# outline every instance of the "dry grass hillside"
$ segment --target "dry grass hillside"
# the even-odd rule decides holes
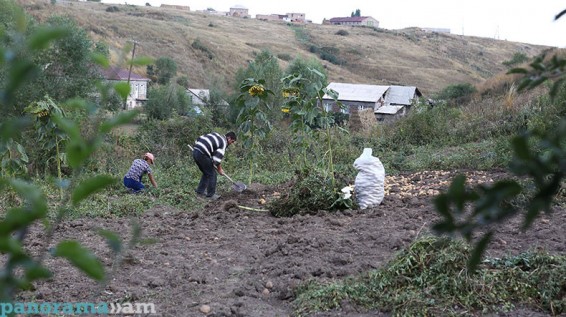
[[[113,60],[117,62],[124,46],[130,41],[137,40],[136,56],[169,57],[177,62],[179,76],[188,76],[191,87],[200,88],[218,87],[228,93],[235,86],[234,76],[238,69],[246,66],[260,50],[267,49],[280,58],[280,66],[284,69],[293,58],[320,59],[320,54],[312,53],[313,48],[326,50],[341,63],[335,64],[322,60],[331,81],[373,84],[393,84],[417,86],[426,95],[442,89],[448,85],[459,83],[479,84],[491,77],[506,71],[506,67],[502,63],[511,59],[515,53],[523,53],[532,57],[548,47],[484,38],[445,34],[426,33],[417,29],[389,30],[312,24],[304,26],[291,26],[287,24],[229,17],[221,17],[172,9],[126,5],[113,5],[89,2],[73,2],[59,1],[53,6],[49,0],[18,0],[28,13],[42,21],[52,15],[67,15],[73,17],[97,41],[103,41],[111,48]],[[108,13],[107,8],[117,6],[118,11]],[[144,74],[146,69],[138,69],[137,73]]]

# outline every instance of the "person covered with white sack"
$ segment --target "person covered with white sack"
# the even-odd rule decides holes
[[[372,156],[372,148],[364,148],[363,153],[354,162],[353,167],[358,170],[358,174],[355,179],[355,192],[358,205],[361,210],[378,206],[382,202],[384,195],[385,169],[379,158]]]

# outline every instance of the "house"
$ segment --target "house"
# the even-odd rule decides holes
[[[338,100],[345,107],[341,109],[337,106],[333,99],[326,94],[323,98],[323,103],[326,111],[342,112],[351,115],[358,116],[358,113],[364,112],[368,109],[372,110],[377,121],[392,121],[402,116],[406,115],[411,108],[418,100],[422,95],[418,88],[413,86],[398,86],[396,85],[388,86],[361,84],[335,83],[331,83],[327,86],[338,93]]]
[[[148,83],[150,79],[130,72],[129,70],[123,69],[116,67],[110,67],[101,69],[101,74],[105,80],[112,82],[130,82],[130,93],[127,98],[126,103],[126,109],[132,109],[138,107],[143,106],[147,100],[147,93]]]
[[[306,17],[304,13],[288,13],[287,12],[286,17],[284,20],[288,22],[299,23],[306,23]]]
[[[406,114],[411,109],[412,105],[418,102],[418,98],[422,96],[422,94],[417,87],[411,86],[401,86],[391,85],[386,95],[384,106],[375,110],[375,115],[378,121],[393,121]]]
[[[362,17],[335,17],[325,21],[325,23],[333,25],[359,26],[365,26],[378,28],[379,26],[379,21],[369,16],[364,16]]]
[[[334,90],[339,94],[338,100],[344,106],[343,110],[339,108],[331,97],[327,95],[323,96],[323,103],[326,111],[340,111],[349,114],[354,110],[358,110],[371,109],[375,110],[385,105],[385,97],[388,90],[389,86],[372,85],[364,84],[334,83],[335,82],[329,84],[327,88]]]
[[[272,14],[268,15],[260,14],[256,14],[256,19],[266,21],[279,21],[295,23],[306,23],[305,13],[288,13],[284,15],[280,14]]]
[[[235,6],[230,8],[229,15],[230,16],[236,17],[249,18],[250,16],[248,13],[248,9],[242,6],[238,5]]]
[[[204,10],[196,10],[196,12],[210,14],[210,15],[221,16],[228,16],[229,14],[229,12],[221,11],[217,11],[211,8],[208,8]]]
[[[208,106],[213,105],[212,102],[213,102],[210,98],[210,91],[207,89],[201,89],[187,88],[187,94],[189,97],[196,113],[198,114],[202,113],[202,108]],[[216,105],[221,106],[230,106],[225,100],[222,100]]]

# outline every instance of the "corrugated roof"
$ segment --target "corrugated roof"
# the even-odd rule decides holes
[[[128,80],[129,70],[122,69],[118,67],[111,67],[107,68],[103,68],[100,70],[102,75],[104,79],[111,80],[117,80],[126,81]],[[136,74],[132,72],[130,75],[130,80],[147,81],[151,79]]]
[[[391,86],[386,96],[385,101],[385,105],[411,105],[415,94],[420,97],[421,95],[420,91],[416,87],[412,86]]]
[[[398,113],[404,106],[383,106],[379,108],[373,113],[383,114],[386,114],[393,115]]]
[[[389,87],[389,86],[372,85],[364,84],[335,83],[334,83],[329,83],[328,88],[335,90],[339,95],[338,100],[345,101],[375,102],[376,102],[385,94]],[[332,99],[326,95],[322,98],[327,99]]]

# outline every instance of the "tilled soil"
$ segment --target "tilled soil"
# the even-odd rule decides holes
[[[315,215],[300,215],[289,218],[275,218],[265,211],[248,210],[237,206],[264,209],[263,199],[268,202],[286,189],[252,184],[242,193],[225,193],[219,202],[209,203],[201,210],[178,210],[163,206],[154,207],[135,219],[141,226],[144,238],[149,238],[151,243],[139,244],[125,254],[106,285],[100,287],[63,260],[48,257],[46,264],[56,274],[52,280],[36,282],[34,291],[21,293],[21,301],[78,302],[153,302],[159,316],[291,316],[294,289],[308,279],[326,280],[348,276],[382,266],[400,250],[420,236],[430,233],[430,226],[437,218],[431,199],[439,189],[445,188],[455,173],[431,171],[399,176],[388,176],[386,182],[386,196],[380,207],[361,211],[353,210],[330,213],[322,210]],[[551,216],[545,216],[524,234],[519,230],[521,219],[513,219],[499,230],[488,252],[493,257],[537,249],[564,254],[566,246],[566,212],[557,209]],[[101,228],[117,232],[126,240],[130,234],[131,219],[87,218],[63,222],[56,230],[53,244],[64,239],[76,239],[95,253],[111,273],[113,254],[96,230]],[[45,239],[44,228],[35,226],[28,235],[27,246],[34,252],[39,252]],[[382,313],[357,311],[354,307],[344,307],[339,311],[320,313],[315,316],[386,316]],[[487,182],[502,177],[501,173],[467,172],[471,182]],[[545,316],[546,314],[527,308],[510,312],[507,316]]]

